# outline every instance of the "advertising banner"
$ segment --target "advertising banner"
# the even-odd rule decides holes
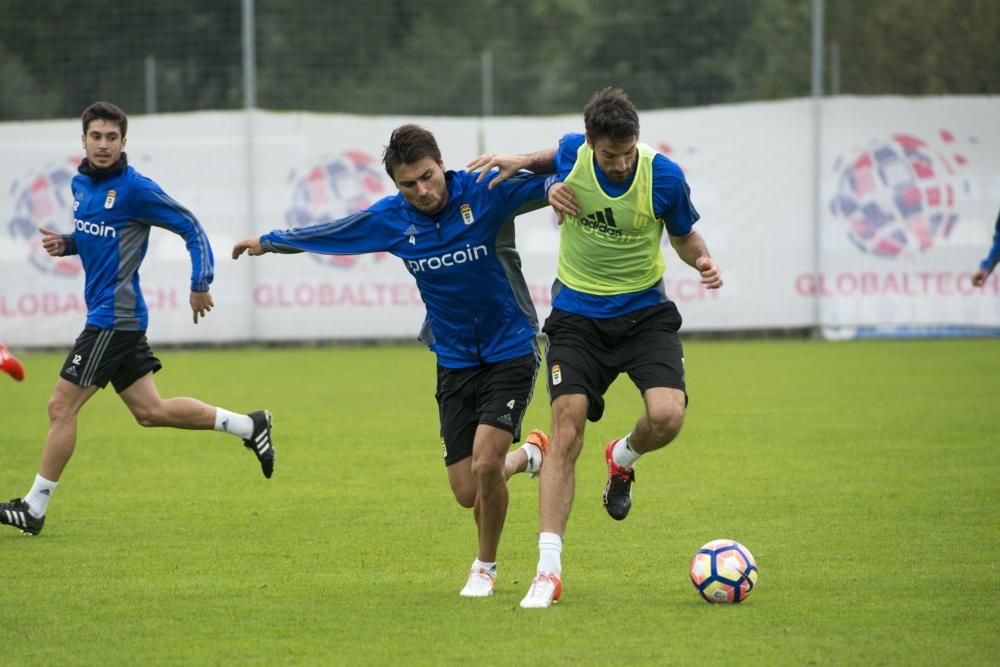
[[[988,329],[1000,327],[1000,276],[992,275],[984,288],[972,288],[969,277],[989,248],[1000,199],[1000,101],[987,97],[903,98],[893,97],[779,101],[678,110],[640,111],[641,140],[681,165],[701,218],[696,226],[723,269],[724,288],[711,291],[701,288],[696,271],[679,260],[664,236],[667,293],[678,305],[688,331],[727,331],[821,327],[829,336],[851,336],[873,331]],[[391,130],[406,122],[419,122],[437,135],[447,169],[460,169],[481,152],[527,152],[555,146],[566,132],[582,132],[582,114],[533,118],[407,118],[253,111],[130,117],[127,151],[130,163],[194,213],[206,230],[215,254],[214,311],[194,326],[188,304],[190,261],[182,238],[162,229],[152,228],[140,277],[150,311],[150,342],[189,343],[339,339],[415,339],[424,316],[423,304],[404,262],[385,253],[353,256],[279,255],[231,260],[230,249],[237,240],[276,229],[315,224],[349,215],[397,191],[380,163]],[[7,159],[0,163],[0,341],[17,346],[67,346],[80,331],[86,317],[82,267],[77,257],[50,258],[41,248],[40,227],[69,233],[75,226],[70,185],[82,154],[78,120],[0,124]],[[517,219],[517,242],[529,288],[540,318],[547,316],[559,245],[559,226],[548,207]]]

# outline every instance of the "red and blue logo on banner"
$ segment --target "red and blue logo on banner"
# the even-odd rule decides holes
[[[386,185],[387,176],[383,172],[377,159],[361,151],[349,150],[337,155],[323,157],[300,174],[293,172],[289,178],[293,181],[292,192],[292,201],[284,216],[288,227],[303,227],[332,221],[364,209],[383,197],[393,193]],[[359,260],[358,256],[321,255],[310,253],[311,257],[327,265],[345,268],[353,267]],[[386,257],[385,253],[377,253],[374,261],[380,261]]]
[[[72,232],[74,223],[72,194],[70,184],[80,162],[80,157],[70,157],[60,162],[48,163],[31,171],[22,179],[13,183],[10,188],[11,198],[13,202],[13,214],[7,226],[11,237],[24,242],[29,254],[30,264],[44,273],[70,277],[81,275],[82,265],[78,256],[51,257],[42,248],[39,228],[43,227],[55,231],[67,234]]]
[[[968,159],[957,149],[954,135],[943,129],[933,142],[910,134],[894,134],[890,138],[873,140],[864,149],[856,149],[851,157],[840,156],[834,164],[837,180],[836,191],[830,203],[833,216],[846,223],[848,239],[861,251],[885,258],[912,255],[930,250],[937,241],[948,236],[959,219],[955,207],[959,197],[968,194],[969,182],[962,175]]]

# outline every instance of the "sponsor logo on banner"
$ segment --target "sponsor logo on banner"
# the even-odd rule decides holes
[[[902,133],[872,140],[865,146],[838,157],[833,166],[837,183],[829,206],[837,223],[842,226],[850,242],[861,252],[883,258],[909,257],[930,251],[942,239],[947,238],[960,219],[955,205],[970,194],[970,182],[966,174],[968,160],[955,136],[947,130],[941,130],[937,135],[925,137]]]
[[[82,274],[82,265],[78,256],[52,257],[43,250],[39,228],[44,228],[65,234],[72,233],[75,225],[74,204],[70,185],[80,161],[80,157],[69,157],[62,161],[46,163],[32,169],[9,186],[13,208],[5,213],[7,217],[6,229],[11,238],[23,244],[25,251],[32,266],[43,273],[72,278]]]
[[[378,159],[362,151],[348,150],[338,154],[322,156],[301,171],[295,170],[289,175],[292,191],[291,202],[285,213],[285,219],[288,227],[303,227],[334,221],[362,210],[395,191],[381,167]],[[350,268],[362,261],[365,256],[351,255],[323,255],[308,253],[315,260],[332,267]],[[385,253],[375,253],[370,261],[381,261],[389,256]]]

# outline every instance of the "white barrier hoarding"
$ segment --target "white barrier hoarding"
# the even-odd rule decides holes
[[[798,277],[802,297],[820,300],[820,323],[826,327],[876,327],[997,326],[1000,322],[1000,276],[993,274],[984,290],[972,287],[970,278],[990,246],[1000,201],[1000,105],[996,98],[874,99],[840,98],[825,103],[823,114],[821,245],[817,268],[811,277]]]
[[[708,292],[665,243],[668,294],[680,305],[687,330],[732,330],[822,326],[850,329],[871,326],[1000,326],[1000,282],[995,274],[983,290],[972,289],[968,278],[989,246],[1000,193],[1000,103],[993,98],[834,98],[822,103],[820,142],[815,142],[813,101],[799,100],[641,113],[642,139],[679,163],[686,172],[701,219],[697,227],[723,268],[725,288]],[[155,342],[386,338],[415,338],[424,308],[410,276],[398,259],[385,255],[338,257],[299,255],[230,260],[229,248],[243,236],[344,216],[395,190],[379,162],[391,129],[413,120],[437,135],[447,168],[460,168],[481,150],[520,152],[554,146],[564,132],[582,130],[582,116],[474,119],[374,117],[254,111],[180,114],[130,118],[128,153],[132,164],[196,214],[209,234],[216,257],[215,311],[195,327],[187,304],[189,261],[181,238],[154,228],[140,278],[150,307],[150,339]],[[0,339],[12,345],[67,345],[83,326],[82,274],[77,258],[50,259],[40,248],[38,226],[72,229],[70,181],[81,153],[79,121],[0,124],[8,158],[0,166]],[[518,245],[539,315],[545,317],[558,248],[558,226],[547,208],[518,221]]]

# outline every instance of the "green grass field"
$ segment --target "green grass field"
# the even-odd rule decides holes
[[[686,344],[690,404],[685,429],[675,444],[640,461],[632,513],[625,522],[611,521],[602,508],[604,442],[629,430],[642,404],[626,378],[613,385],[603,421],[589,425],[563,557],[565,590],[562,602],[547,611],[517,607],[533,576],[537,552],[537,483],[523,475],[511,479],[511,505],[501,548],[499,589],[492,599],[466,600],[457,595],[476,549],[472,517],[452,500],[440,458],[432,355],[416,346],[158,351],[166,369],[156,376],[162,395],[192,395],[233,410],[272,409],[279,457],[274,478],[264,480],[252,455],[231,435],[139,428],[110,389],[96,395],[81,415],[77,450],[50,507],[45,530],[35,539],[0,528],[0,665],[274,664],[861,665],[995,665],[1000,643],[1000,340],[824,343],[812,341],[693,341]],[[22,354],[29,378],[19,385],[1,375],[0,494],[5,499],[25,494],[36,471],[47,422],[45,406],[64,354]],[[752,549],[761,571],[758,587],[743,605],[712,606],[698,598],[687,577],[688,562],[699,545],[718,537],[736,538]],[[541,380],[525,426],[548,426],[548,406]]]

